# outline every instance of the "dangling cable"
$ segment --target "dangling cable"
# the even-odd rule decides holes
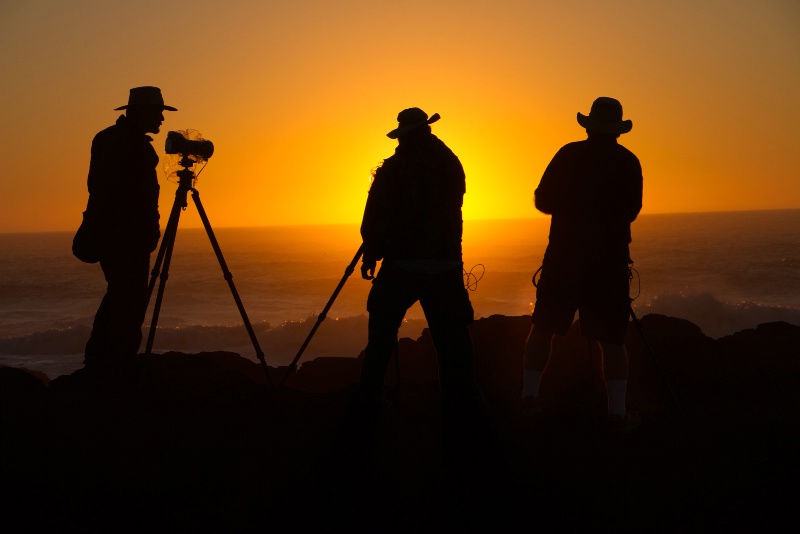
[[[633,266],[633,261],[629,259],[628,270],[629,292],[630,296],[630,289],[632,286],[634,278],[634,274],[635,272],[637,287],[637,294],[633,297],[629,297],[631,301],[635,301],[641,294],[641,278],[637,270]]]
[[[535,272],[532,278],[532,282],[535,288],[538,288],[537,275],[539,275],[543,269],[543,265],[542,264]]]
[[[630,316],[645,346],[650,354],[655,365],[679,413],[683,413],[680,403],[663,369],[649,340],[645,334],[641,322],[634,312],[632,304],[634,300],[641,295],[641,279],[639,273],[633,266],[633,260],[628,259],[629,295],[635,272],[637,283],[637,295],[631,299],[629,296],[629,310]]]
[[[464,269],[462,269],[464,281],[464,287],[470,291],[475,291],[478,286],[478,282],[482,279],[485,274],[485,266],[482,264],[477,264],[471,268],[469,272]],[[480,266],[481,270],[479,277],[473,273],[473,271]]]
[[[207,165],[208,161],[206,159],[204,164],[195,175],[195,179],[196,181],[203,170],[204,170]]]

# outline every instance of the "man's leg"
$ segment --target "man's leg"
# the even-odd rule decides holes
[[[616,344],[605,342],[601,342],[603,353],[604,374],[606,383],[608,399],[608,415],[614,417],[625,417],[627,413],[626,406],[626,396],[628,365],[627,353],[624,344]]]
[[[603,369],[608,399],[608,416],[614,418],[626,418],[626,397],[628,369],[628,360],[624,341],[628,327],[630,310],[629,287],[628,251],[626,246],[624,249],[603,251],[587,269],[584,304],[580,307],[582,333],[587,337],[599,341],[603,352]]]
[[[481,402],[474,376],[474,353],[472,340],[468,325],[434,321],[429,323],[431,335],[436,350],[440,384],[446,405],[463,406]]]
[[[475,484],[481,486],[491,471],[489,467],[493,458],[488,420],[482,396],[475,380],[473,343],[469,327],[474,318],[474,313],[467,291],[464,287],[461,269],[426,276],[420,303],[425,314],[436,351],[440,385],[443,396],[442,415],[442,441],[444,474],[449,483],[463,491]]]
[[[522,397],[524,398],[529,397],[538,398],[541,381],[545,370],[549,361],[554,334],[552,330],[546,328],[533,325],[529,334],[526,344],[524,360],[523,388]]]
[[[92,330],[88,341],[85,348],[84,365],[96,365],[108,361],[110,358],[111,345],[110,344],[110,324],[113,314],[113,295],[107,291],[103,298],[94,318]]]
[[[358,387],[360,394],[373,399],[379,398],[382,393],[385,375],[397,341],[397,336],[404,314],[395,314],[378,311],[369,313],[368,328],[368,341],[363,360],[358,383]]]
[[[147,303],[147,290],[149,270],[149,253],[131,254],[121,254],[117,253],[100,261],[107,284],[107,291],[95,316],[92,332],[85,351],[85,364],[92,364],[102,362],[118,361],[120,357],[132,356],[137,353],[142,339],[141,327],[146,313]]]
[[[466,407],[467,404],[480,403],[480,397],[474,375],[474,351],[469,326],[474,321],[474,312],[464,285],[461,268],[426,276],[420,302],[426,317],[437,355],[440,384],[446,405]]]
[[[531,319],[533,324],[527,339],[524,356],[522,397],[525,402],[522,408],[526,410],[533,408],[533,412],[538,410],[538,402],[527,402],[531,399],[538,401],[540,385],[550,358],[554,334],[565,335],[572,324],[579,301],[576,293],[578,274],[575,268],[575,262],[568,257],[560,258],[551,254],[550,246],[548,247],[536,291],[536,301]]]
[[[367,309],[369,313],[368,328],[368,343],[366,348],[358,382],[357,395],[357,403],[364,411],[364,416],[377,417],[381,401],[385,376],[391,357],[396,345],[398,332],[406,311],[416,300],[411,279],[406,273],[384,264],[373,282],[373,286],[368,296]]]

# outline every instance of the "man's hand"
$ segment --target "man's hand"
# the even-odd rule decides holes
[[[362,278],[366,280],[370,280],[374,279],[377,261],[373,259],[367,259],[365,258],[362,263],[361,268],[361,274]]]

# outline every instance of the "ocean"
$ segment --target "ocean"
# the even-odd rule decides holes
[[[641,215],[633,225],[632,257],[637,274],[632,287],[635,314],[659,313],[687,319],[699,325],[706,335],[717,338],[766,322],[784,321],[800,325],[800,210]],[[293,227],[221,228],[214,231],[268,364],[275,366],[291,361],[331,295],[360,244],[358,225]],[[105,283],[99,265],[83,264],[71,255],[72,233],[0,234],[0,364],[38,370],[53,378],[80,368],[94,313],[104,293]],[[204,229],[179,229],[154,345],[154,352],[232,350],[255,360],[255,352]],[[542,217],[520,220],[466,221],[464,227],[464,265],[473,274],[470,294],[477,317],[530,314],[536,294],[530,278],[543,260],[550,219]],[[366,343],[366,299],[370,286],[355,270],[304,354],[303,361],[321,356],[357,356]],[[425,326],[423,311],[417,304],[409,312],[400,334],[416,338]],[[144,327],[146,338],[154,298]]]

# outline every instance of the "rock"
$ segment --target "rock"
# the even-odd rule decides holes
[[[490,409],[486,440],[479,448],[483,457],[449,457],[442,436],[435,354],[428,330],[418,340],[399,340],[399,376],[395,360],[390,365],[382,425],[374,437],[358,441],[344,439],[341,425],[360,366],[358,358],[320,358],[304,363],[280,391],[271,390],[261,365],[231,352],[139,356],[107,369],[84,369],[49,382],[20,369],[0,368],[0,447],[5,526],[24,519],[26,530],[108,531],[120,528],[192,531],[236,531],[290,524],[297,528],[372,529],[384,524],[399,529],[458,524],[484,530],[507,530],[535,515],[537,528],[582,531],[665,531],[739,529],[773,530],[794,517],[794,483],[800,473],[795,457],[800,443],[800,327],[772,322],[716,341],[707,337],[695,325],[677,318],[649,315],[641,318],[642,334],[632,322],[626,337],[631,366],[628,406],[645,414],[642,426],[626,437],[603,431],[605,395],[600,355],[580,334],[579,323],[556,341],[541,397],[551,419],[529,430],[511,419],[521,387],[522,356],[530,318],[493,316],[472,324],[476,375]],[[678,414],[667,388],[673,388],[684,410]],[[286,368],[271,369],[272,382],[279,383]]]
[[[328,393],[342,390],[352,387],[357,381],[360,368],[360,360],[355,358],[325,357],[307,361],[302,363],[298,370],[288,376],[284,385],[288,388],[311,393]],[[277,374],[282,381],[286,371],[286,367],[282,367]]]
[[[34,419],[39,416],[45,402],[49,379],[41,373],[24,369],[18,369],[0,365],[0,424],[23,424]]]

